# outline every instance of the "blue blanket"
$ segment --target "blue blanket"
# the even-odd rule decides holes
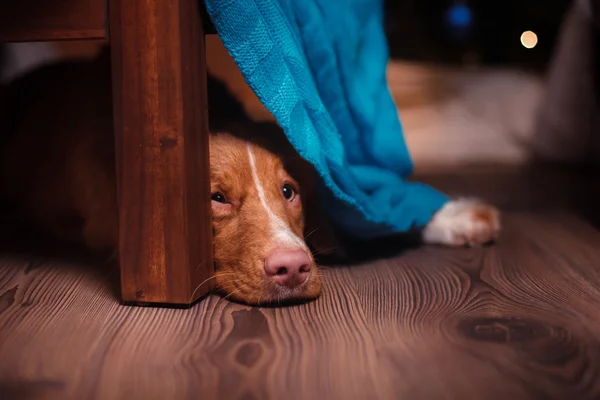
[[[409,182],[405,179],[412,173],[412,162],[405,144],[395,105],[387,88],[386,69],[388,58],[387,43],[383,28],[383,6],[381,0],[206,0],[207,10],[223,43],[239,67],[246,81],[269,111],[273,114],[298,153],[315,167],[322,179],[322,198],[325,211],[337,228],[351,237],[366,239],[409,230],[426,224],[432,216],[448,199],[445,195],[423,184]]]

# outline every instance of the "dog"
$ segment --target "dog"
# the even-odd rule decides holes
[[[241,104],[231,96],[224,84],[208,76],[212,218],[216,288],[233,300],[253,305],[313,300],[321,294],[322,285],[315,255],[335,255],[344,245],[319,209],[316,192],[316,172],[295,152],[276,123],[254,122],[247,118]],[[45,66],[18,79],[2,90],[1,122],[2,132],[1,185],[6,196],[16,203],[44,229],[62,240],[82,243],[95,253],[118,250],[118,217],[111,95],[110,60],[107,50],[95,60],[66,62]],[[455,246],[484,244],[495,239],[500,229],[499,211],[491,205],[473,199],[455,199],[436,213],[420,235],[424,243]]]

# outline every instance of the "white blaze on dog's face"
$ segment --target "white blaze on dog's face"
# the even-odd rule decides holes
[[[212,133],[210,144],[214,255],[216,267],[216,286],[230,298],[252,304],[297,300],[308,300],[318,297],[321,291],[321,284],[313,257],[304,239],[305,219],[299,183],[286,171],[281,157],[264,148],[226,133]]]

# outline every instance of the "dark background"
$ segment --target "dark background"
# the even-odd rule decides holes
[[[561,23],[571,1],[567,0],[478,0],[464,1],[442,0],[386,0],[386,28],[392,57],[406,60],[432,62],[450,65],[462,65],[475,62],[483,66],[508,66],[526,69],[541,70],[545,68],[552,53],[559,31]],[[457,4],[465,5],[470,9],[472,18],[469,28],[466,32],[450,26],[447,17],[448,9]],[[520,42],[521,33],[529,29],[538,35],[538,45],[532,49],[525,49]]]

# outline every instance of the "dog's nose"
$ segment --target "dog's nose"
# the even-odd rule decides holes
[[[311,259],[305,251],[301,250],[289,250],[285,251],[281,250],[273,253],[266,258],[264,267],[266,274],[278,284],[290,288],[294,288],[306,282],[309,276],[311,269]]]

